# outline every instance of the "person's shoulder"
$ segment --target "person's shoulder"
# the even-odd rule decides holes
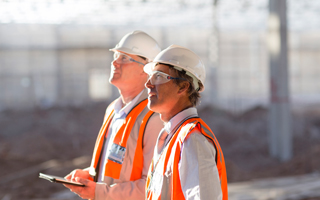
[[[202,134],[201,133],[200,131],[196,130],[195,131],[188,135],[183,141],[184,146],[193,147],[197,147],[197,149],[207,149],[211,151],[213,151],[215,148],[213,142],[208,138]]]
[[[194,137],[195,134],[196,136],[195,137],[201,137],[199,138],[205,137],[201,134],[201,130],[199,124],[199,120],[198,122],[197,118],[193,118],[195,119],[191,119],[189,122],[181,124],[180,131],[179,136],[182,141],[188,140],[190,137]]]

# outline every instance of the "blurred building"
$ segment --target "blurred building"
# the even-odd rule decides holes
[[[244,0],[240,1],[218,0],[215,8],[213,0],[179,0],[175,1],[163,0],[126,0],[122,1],[108,0],[7,0],[0,0],[0,110],[12,109],[45,108],[57,105],[83,106],[93,102],[110,100],[119,95],[117,90],[108,83],[110,64],[112,60],[112,53],[108,51],[129,31],[138,30],[146,31],[158,41],[163,49],[174,43],[187,47],[196,52],[204,61],[208,71],[206,89],[203,95],[202,105],[210,104],[220,106],[235,112],[241,111],[255,105],[268,104],[269,88],[268,52],[266,43],[268,8],[268,0]],[[290,91],[293,106],[320,102],[320,28],[320,2],[315,0],[306,1],[288,0],[289,53]]]

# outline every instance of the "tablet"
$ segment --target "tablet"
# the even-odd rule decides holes
[[[39,178],[41,178],[49,181],[52,182],[60,183],[65,184],[69,184],[77,186],[84,187],[85,185],[81,183],[76,182],[68,180],[62,177],[56,176],[40,173],[39,174]]]

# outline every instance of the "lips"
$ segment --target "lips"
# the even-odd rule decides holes
[[[120,70],[114,69],[112,69],[112,73],[115,74],[119,74],[120,72]]]
[[[149,92],[148,95],[150,97],[156,96],[156,93],[152,92]]]

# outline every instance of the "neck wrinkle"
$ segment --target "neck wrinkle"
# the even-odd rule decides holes
[[[124,91],[119,89],[119,92],[122,100],[123,106],[123,107],[134,99],[144,88],[142,88],[140,89],[132,90],[128,91]]]

